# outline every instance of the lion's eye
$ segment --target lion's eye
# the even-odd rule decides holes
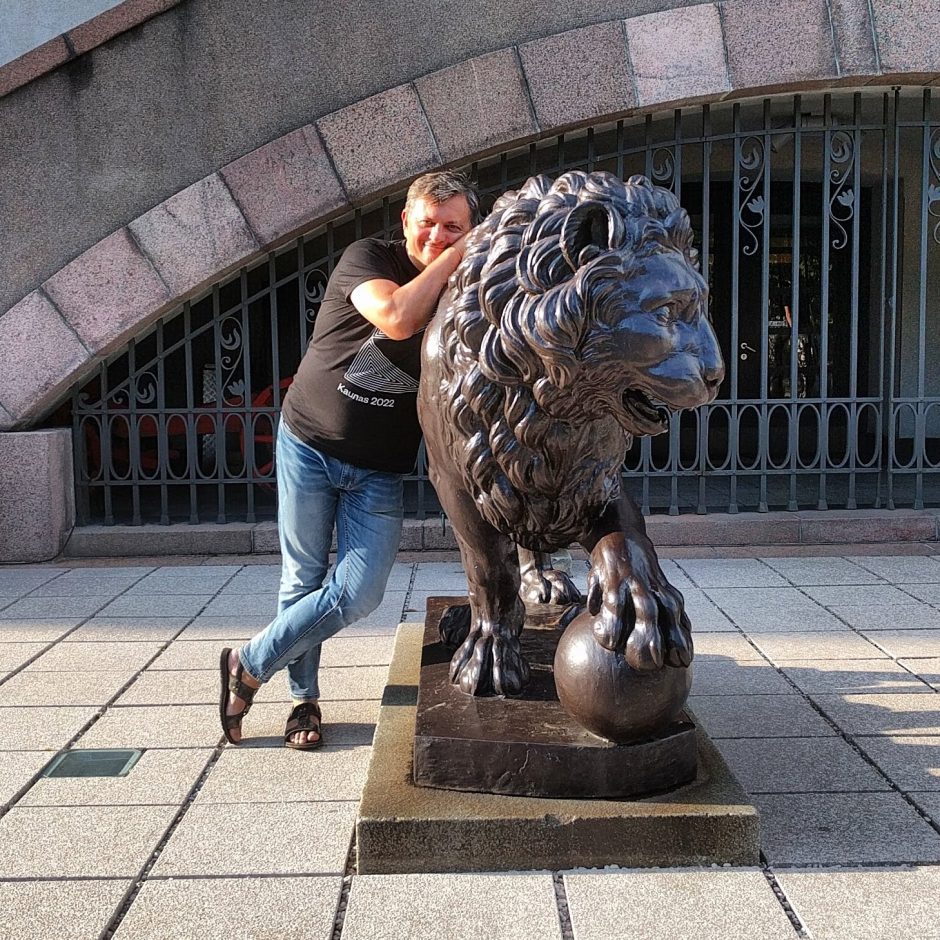
[[[657,321],[664,325],[668,325],[674,322],[676,318],[675,309],[669,305],[664,305],[657,308],[652,312]]]

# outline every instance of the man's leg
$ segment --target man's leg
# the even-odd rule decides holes
[[[278,525],[282,559],[282,570],[278,604],[278,616],[299,600],[321,587],[329,562],[329,552],[339,494],[331,477],[328,461],[319,453],[293,436],[282,421],[278,430],[276,454],[276,468],[278,487]],[[240,650],[233,650],[229,658],[229,670],[234,674],[240,662],[249,674],[242,679],[251,686],[268,677],[261,675],[261,664],[270,657],[269,645],[277,639],[269,634],[277,619],[245,646],[254,646],[246,659]],[[229,700],[228,714],[237,714],[244,710],[244,701],[235,697]],[[233,729],[233,738],[240,739],[240,729]]]
[[[323,589],[323,596],[335,599],[340,613],[339,621],[333,617],[323,619],[307,637],[308,650],[287,665],[292,698],[295,703],[317,701],[319,697],[318,674],[322,642],[344,627],[368,615],[380,604],[399,547],[402,524],[402,481],[399,475],[371,471],[345,465],[336,519],[337,537],[337,563],[329,582]],[[304,742],[303,732],[292,737],[295,744]],[[316,733],[309,732],[306,740],[316,740]]]
[[[363,470],[314,452],[328,469],[329,482],[340,491],[336,515],[338,558],[333,575],[323,587],[297,600],[240,650],[240,662],[254,680],[265,682],[280,669],[288,665],[292,696],[295,702],[314,702],[319,698],[318,675],[320,644],[345,626],[366,615],[379,605],[399,545],[402,521],[402,481],[399,475]],[[315,733],[310,733],[308,740],[316,740]]]

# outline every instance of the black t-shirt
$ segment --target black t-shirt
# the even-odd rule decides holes
[[[367,237],[348,246],[329,279],[308,347],[283,403],[283,415],[290,429],[302,440],[333,457],[363,468],[400,473],[410,472],[415,463],[420,437],[416,408],[423,329],[407,340],[393,341],[358,312],[349,299],[354,289],[366,281],[384,278],[402,286],[420,273],[410,260],[403,242]]]

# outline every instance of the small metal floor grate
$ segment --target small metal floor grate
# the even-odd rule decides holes
[[[117,777],[126,776],[144,752],[136,749],[84,749],[70,751],[60,754],[49,763],[43,772],[43,776],[49,778],[72,777]]]

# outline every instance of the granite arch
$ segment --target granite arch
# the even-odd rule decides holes
[[[940,81],[940,50],[924,38],[940,15],[923,3],[921,31],[900,15],[911,6],[890,0],[867,2],[808,0],[728,0],[722,4],[706,3],[594,24],[473,57],[355,102],[277,137],[170,196],[82,252],[0,316],[0,431],[33,427],[73,384],[105,357],[190,296],[294,236],[398,188],[411,177],[436,166],[461,163],[544,136],[608,120],[689,104],[813,88],[894,84],[931,84]],[[493,108],[489,89],[500,89],[500,108]]]

